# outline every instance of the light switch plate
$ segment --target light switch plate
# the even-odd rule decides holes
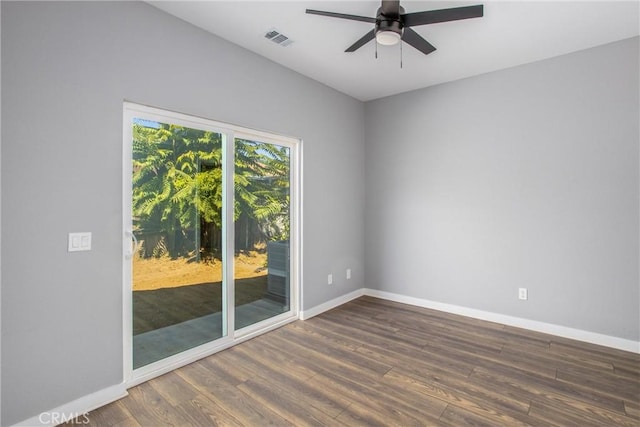
[[[69,233],[68,238],[68,252],[85,251],[91,250],[92,232],[75,232],[73,233]]]

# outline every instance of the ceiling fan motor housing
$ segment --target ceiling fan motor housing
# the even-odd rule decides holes
[[[376,33],[386,31],[394,32],[401,36],[403,32],[403,28],[402,23],[398,20],[393,20],[384,18],[386,19],[376,22]]]
[[[378,8],[375,27],[375,33],[377,34],[381,32],[392,32],[398,34],[398,36],[402,37],[404,26],[400,19],[400,15],[404,13],[404,8],[400,6],[398,14],[390,15],[386,15],[382,12],[382,8]]]

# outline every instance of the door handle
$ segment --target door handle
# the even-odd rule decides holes
[[[139,249],[139,243],[135,235],[132,230],[128,230],[124,233],[131,239],[132,239],[134,244],[132,249],[130,249],[130,251],[125,254],[126,259],[131,259]]]

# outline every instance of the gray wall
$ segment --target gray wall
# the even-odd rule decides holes
[[[364,142],[362,103],[279,66],[142,3],[121,2],[15,3],[2,1],[2,254],[2,425],[12,424],[122,381],[122,229],[122,102],[128,100],[304,139],[304,308],[309,308],[363,286]],[[93,231],[93,248],[91,252],[66,253],[68,231]],[[337,271],[351,266],[354,278],[348,282]],[[326,286],[326,274],[333,271],[337,281],[332,287]]]
[[[639,96],[638,37],[564,56],[366,103],[365,112],[366,169],[365,280],[368,287],[389,292],[570,327],[639,341]],[[517,300],[517,287],[529,288],[529,301]]]
[[[2,277],[2,268],[1,247],[0,243],[0,368],[2,365],[2,348],[1,343],[2,317],[1,303]],[[2,413],[2,393],[1,395],[2,387],[2,381],[1,368],[0,371],[0,423],[1,425]],[[0,174],[0,237],[2,234],[2,227],[1,214],[2,210],[1,187],[1,172]],[[1,136],[2,122],[1,118],[2,116],[0,113],[0,166],[1,164],[1,143],[2,139]],[[0,30],[0,58],[1,56],[1,32]],[[1,83],[0,86],[0,101],[2,98],[1,91]],[[0,6],[0,23],[1,21],[1,12],[2,8]],[[0,67],[0,82],[1,80],[1,65]],[[0,239],[1,242],[1,236]]]

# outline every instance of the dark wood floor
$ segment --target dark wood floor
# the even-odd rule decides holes
[[[514,426],[519,425],[550,426],[640,426],[640,355],[515,328],[367,297],[363,297],[306,321],[298,321],[131,389],[128,397],[90,413],[89,418],[93,426],[253,426],[358,425],[405,426],[422,425],[445,426]]]

